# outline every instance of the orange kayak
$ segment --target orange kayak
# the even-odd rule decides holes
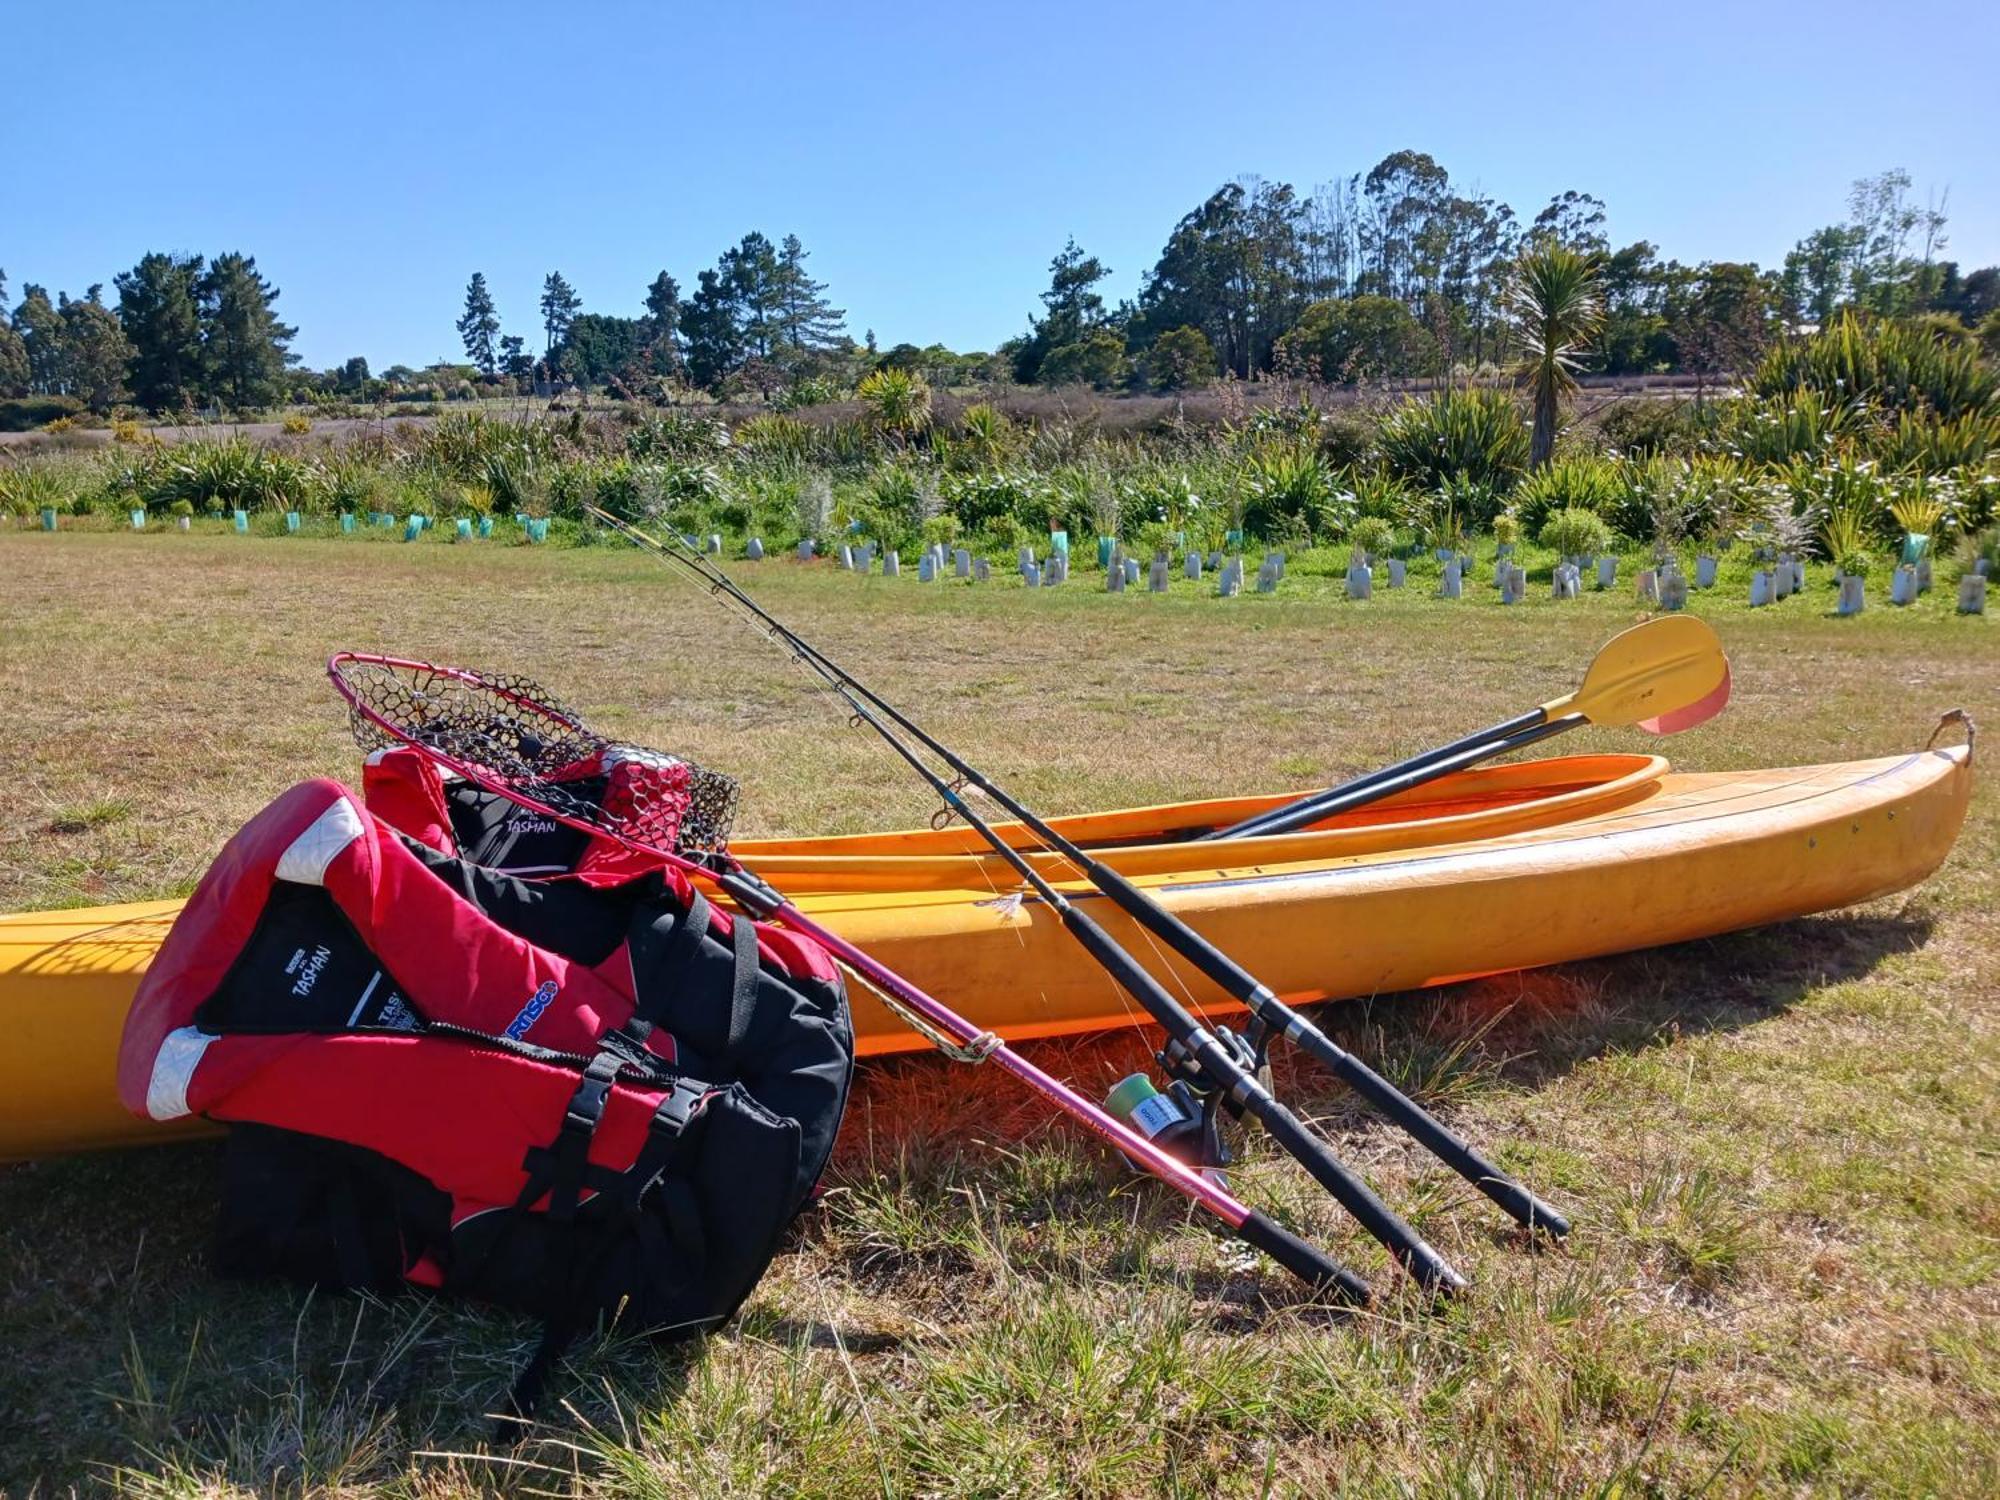
[[[1288,794],[1227,799],[1056,818],[1058,828],[1151,892],[1294,1003],[1368,995],[1697,938],[1864,901],[1920,882],[1947,857],[1965,815],[1973,779],[1967,746],[1825,765],[1717,773],[1675,773],[1658,756],[1608,755],[1554,758],[1463,772],[1307,830],[1271,837],[1195,842],[1187,836],[1289,801]],[[812,916],[984,1026],[1016,1040],[1132,1025],[1134,1008],[997,859],[957,828],[738,843],[736,853]],[[112,1088],[117,1036],[137,982],[179,909],[176,901],[0,916],[0,1160],[158,1140],[172,1133],[125,1115]],[[1080,893],[1117,940],[1176,976],[1206,1009],[1229,1009],[1222,994],[1155,946],[1053,856],[1034,854],[1065,890]],[[860,1053],[874,1056],[928,1045],[858,985],[853,1004]]]

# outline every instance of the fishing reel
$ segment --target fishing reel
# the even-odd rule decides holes
[[[1164,1149],[1206,1172],[1217,1173],[1234,1160],[1222,1130],[1224,1115],[1241,1120],[1244,1104],[1216,1079],[1182,1043],[1174,1039],[1155,1056],[1168,1080],[1165,1091],[1155,1091],[1143,1075],[1134,1075],[1119,1086],[1108,1103],[1147,1131]],[[1263,1088],[1269,1090],[1268,1029],[1254,1019],[1241,1033],[1225,1026],[1212,1028],[1214,1037],[1233,1060]],[[1127,1100],[1120,1100],[1120,1091],[1130,1091]]]

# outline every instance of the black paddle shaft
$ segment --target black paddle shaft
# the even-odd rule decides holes
[[[1271,836],[1291,832],[1353,809],[1366,806],[1473,765],[1530,746],[1589,722],[1584,714],[1571,714],[1550,720],[1538,720],[1496,738],[1481,739],[1474,737],[1447,756],[1437,751],[1275,809],[1223,832],[1235,837]]]
[[[1368,790],[1376,786],[1453,760],[1466,752],[1494,744],[1520,732],[1543,725],[1548,715],[1539,707],[1518,716],[1391,765],[1352,778],[1347,781],[1225,827],[1204,833],[1197,842],[1291,831],[1339,810],[1336,806],[1320,812],[1321,805]],[[1310,809],[1312,814],[1299,821],[1284,821],[1293,813]]]

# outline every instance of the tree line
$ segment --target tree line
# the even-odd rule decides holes
[[[531,325],[508,332],[484,274],[472,273],[456,325],[467,363],[418,371],[398,364],[375,376],[362,356],[325,371],[300,370],[289,348],[296,331],[276,316],[277,291],[248,255],[149,254],[114,279],[115,303],[95,284],[79,299],[31,283],[0,323],[0,396],[62,396],[99,410],[127,401],[155,411],[259,407],[287,397],[420,398],[576,386],[658,401],[688,389],[797,404],[841,396],[873,369],[894,368],[948,385],[996,382],[1167,390],[1274,374],[1337,383],[1470,373],[1508,361],[1516,318],[1508,293],[1524,250],[1555,245],[1586,260],[1599,313],[1581,365],[1595,373],[1722,372],[1745,369],[1774,338],[1855,311],[1878,317],[1929,317],[1940,331],[1964,330],[2000,350],[2000,267],[1964,271],[1948,257],[1946,203],[1917,197],[1909,173],[1895,169],[1855,183],[1844,218],[1806,234],[1775,268],[1735,261],[1677,262],[1646,241],[1612,247],[1604,200],[1581,190],[1562,191],[1528,220],[1502,201],[1457,182],[1430,155],[1408,149],[1309,192],[1255,177],[1226,183],[1177,221],[1134,297],[1112,305],[1103,292],[1111,270],[1072,240],[1051,260],[1049,285],[1023,333],[989,353],[854,340],[798,237],[750,232],[695,276],[692,291],[661,269],[632,312],[591,311],[559,270],[547,274]]]
[[[199,255],[151,253],[114,279],[116,304],[107,303],[102,284],[93,284],[80,299],[59,292],[53,302],[43,285],[24,283],[21,300],[0,324],[0,396],[65,396],[98,411],[126,401],[160,412],[210,406],[249,410],[280,398],[293,358],[288,347],[297,330],[277,317],[278,290],[259,271],[253,257],[231,251],[209,260]],[[6,275],[0,271],[0,309],[6,306]]]
[[[1367,171],[1302,194],[1289,184],[1250,179],[1225,184],[1177,223],[1134,299],[1108,307],[1099,289],[1111,271],[1071,241],[1052,262],[1042,310],[1003,351],[1020,382],[1175,387],[1226,375],[1244,379],[1277,372],[1333,382],[1448,374],[1498,364],[1508,352],[1510,278],[1525,248],[1553,244],[1576,252],[1592,265],[1602,310],[1588,367],[1608,374],[1741,370],[1779,333],[1827,323],[1846,308],[1889,318],[1934,313],[2000,343],[2000,267],[1964,273],[1944,256],[1947,220],[1943,201],[1916,202],[1908,172],[1892,171],[1855,183],[1846,220],[1804,237],[1776,269],[1725,260],[1684,265],[1643,240],[1614,250],[1605,232],[1605,202],[1587,192],[1564,190],[1525,223],[1509,206],[1475,190],[1462,190],[1431,156],[1400,150]]]

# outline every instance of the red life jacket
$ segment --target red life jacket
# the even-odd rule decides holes
[[[540,1313],[549,1333],[516,1394],[525,1407],[567,1339],[591,1319],[620,1310],[627,1326],[693,1334],[729,1316],[759,1278],[829,1155],[852,1075],[852,1036],[839,972],[818,946],[716,910],[673,873],[603,860],[584,878],[535,885],[460,860],[451,849],[403,835],[332,781],[312,781],[285,793],[230,840],[184,909],[136,994],[120,1047],[119,1092],[133,1112],[161,1120],[198,1112],[232,1125],[218,1261],[225,1272],[283,1274],[320,1286],[388,1288],[405,1281]]]

